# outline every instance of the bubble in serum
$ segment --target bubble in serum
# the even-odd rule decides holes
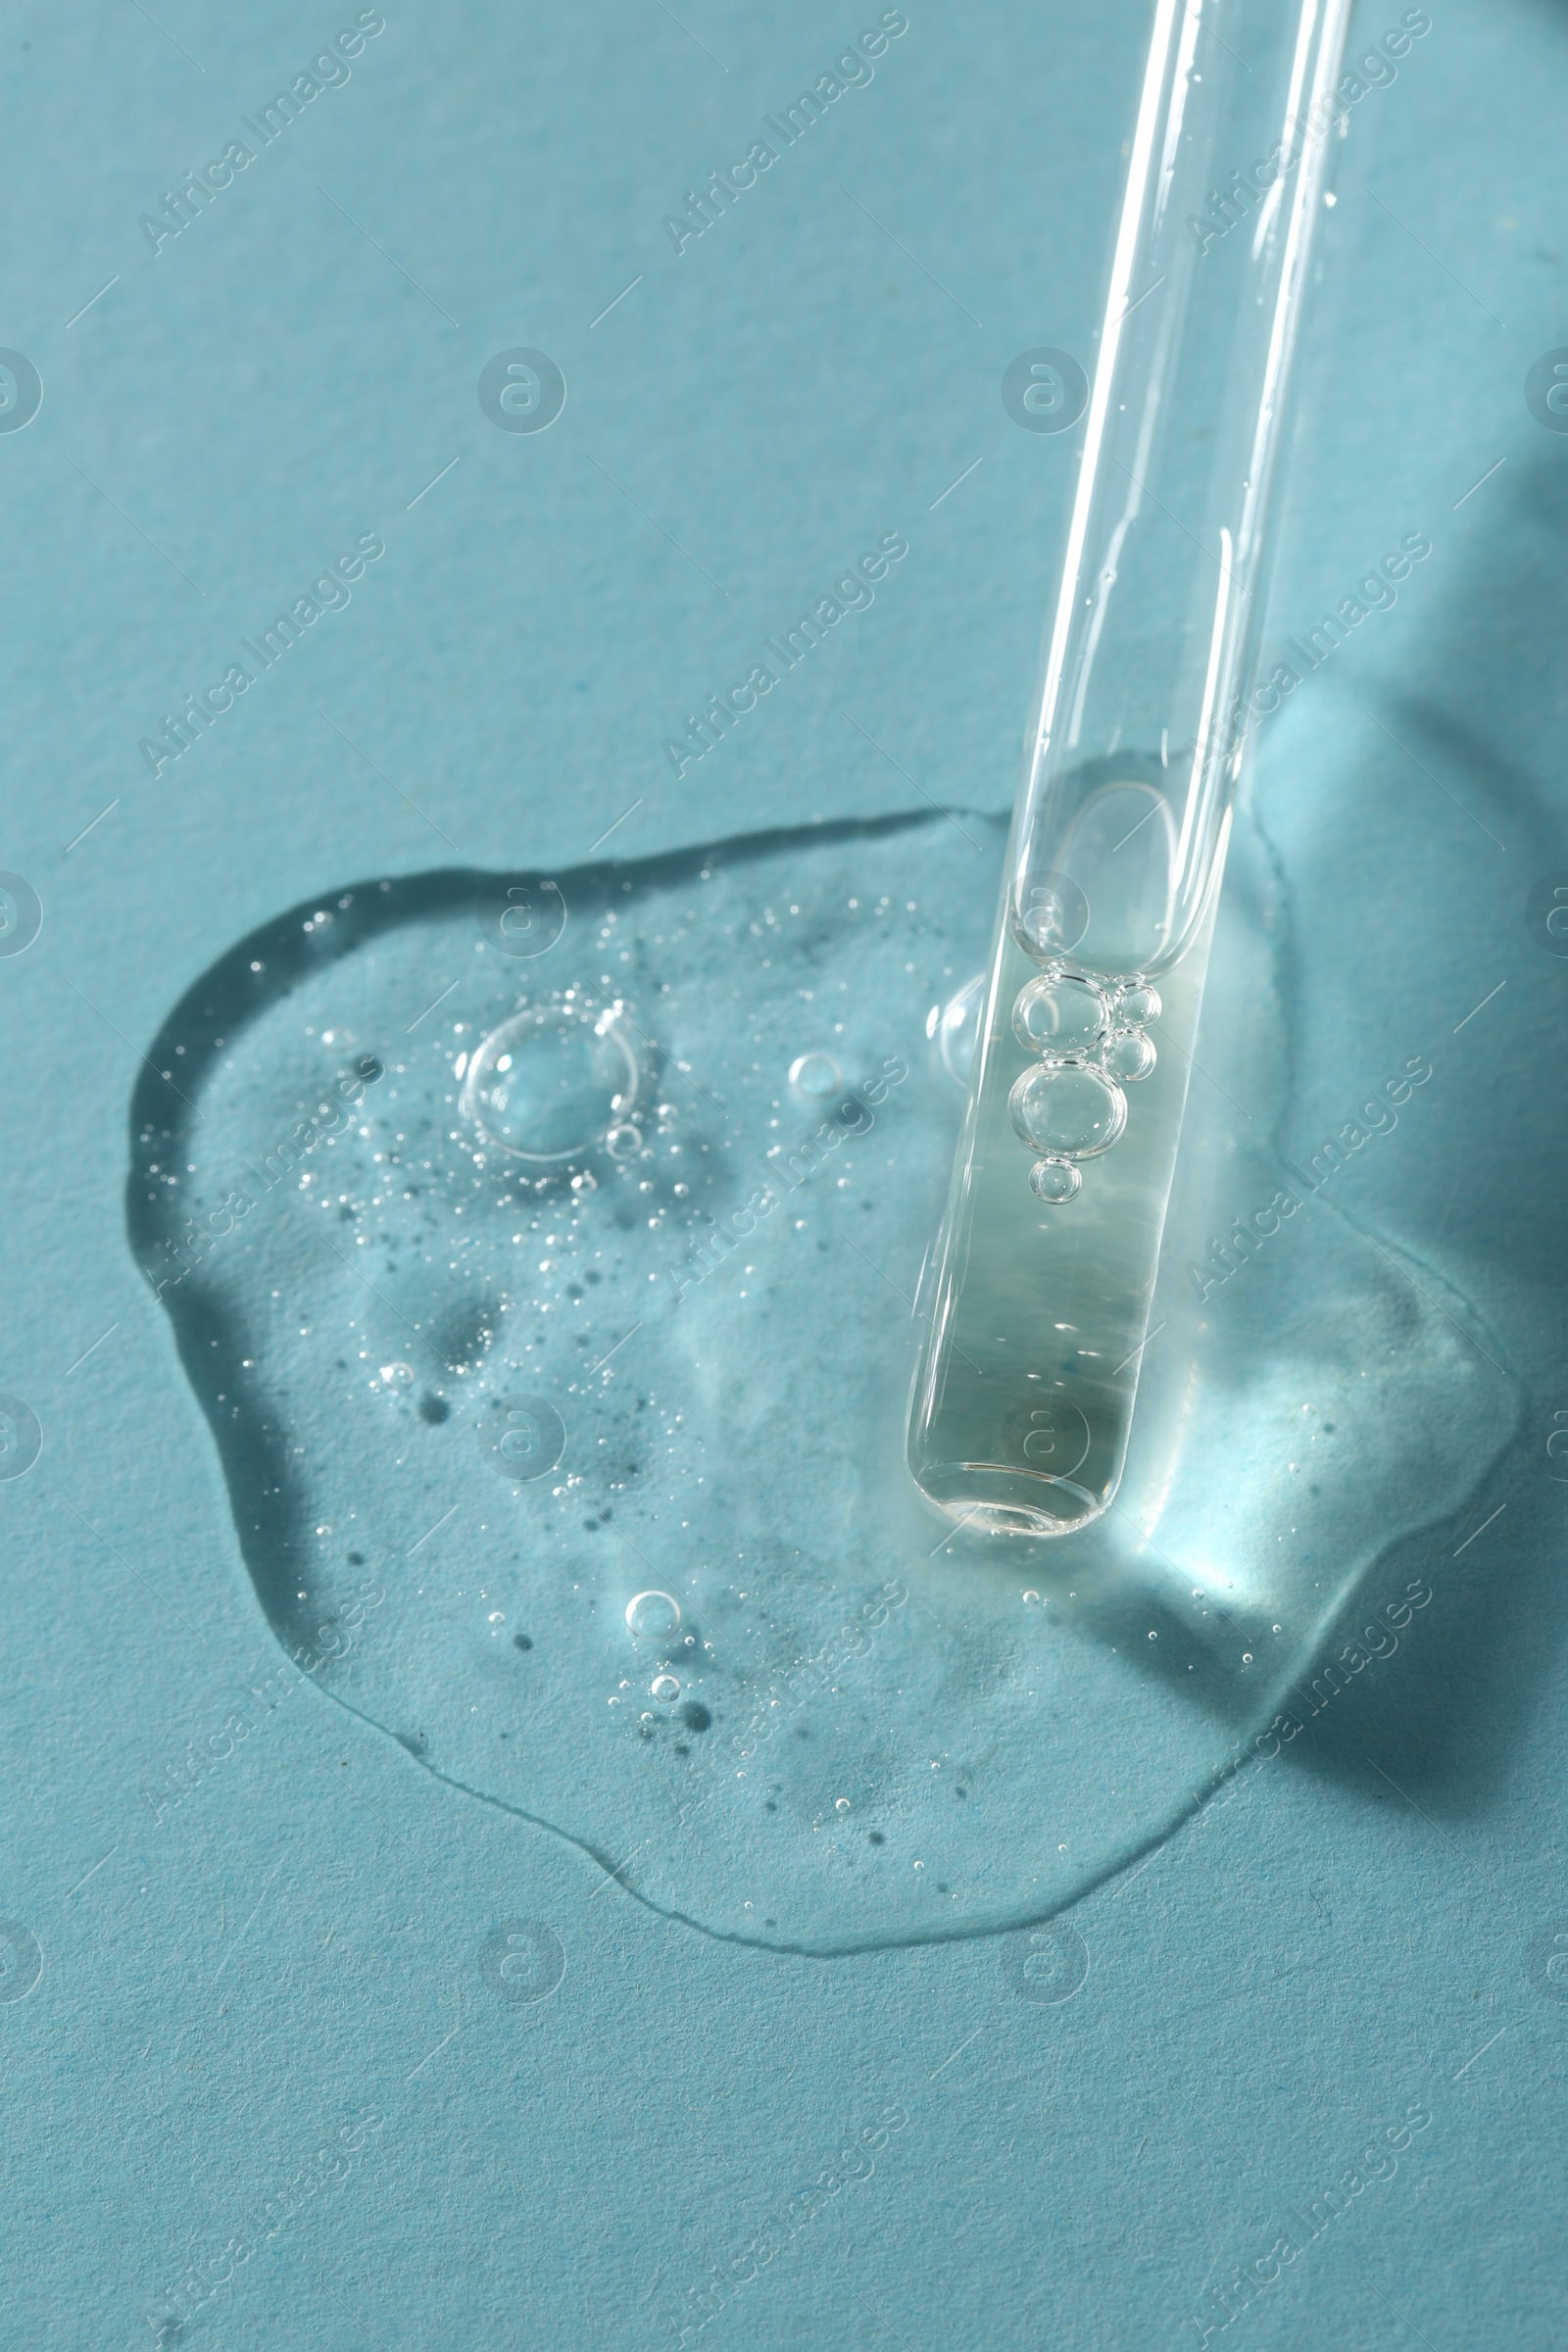
[[[789,1069],[789,1083],[798,1093],[812,1102],[823,1102],[835,1096],[842,1087],[842,1070],[831,1054],[821,1052],[809,1052],[797,1057]]]
[[[1013,1008],[1014,1035],[1027,1050],[1042,1054],[1075,1054],[1089,1052],[1108,1034],[1111,1025],[1109,1005],[1102,990],[1091,979],[1071,972],[1044,973],[1029,981],[1020,991]]]
[[[678,1602],[673,1595],[661,1590],[647,1590],[636,1594],[627,1604],[624,1616],[628,1630],[636,1640],[662,1642],[672,1638],[681,1625],[682,1613]]]
[[[1139,1029],[1127,1028],[1115,1032],[1105,1044],[1101,1056],[1103,1068],[1114,1078],[1124,1083],[1139,1080],[1149,1075],[1156,1064],[1156,1051],[1152,1041]]]
[[[1064,1204],[1074,1199],[1081,1189],[1083,1181],[1081,1171],[1069,1161],[1059,1158],[1043,1158],[1033,1166],[1029,1178],[1031,1189],[1038,1199],[1050,1204]]]
[[[681,1686],[677,1678],[671,1674],[663,1673],[655,1677],[651,1685],[651,1696],[657,1701],[667,1704],[672,1702],[678,1697]]]
[[[1159,1018],[1162,1008],[1162,1000],[1154,987],[1139,979],[1130,979],[1123,982],[1117,992],[1114,1008],[1117,1025],[1143,1026]]]
[[[1109,1150],[1125,1131],[1128,1102],[1115,1080],[1086,1061],[1067,1059],[1027,1070],[1013,1086],[1008,1100],[1009,1116],[1018,1135],[1045,1158],[1082,1159]]]
[[[522,1160],[549,1165],[568,1161],[604,1146],[611,1135],[625,1126],[639,1095],[640,1070],[628,1030],[613,1010],[597,1010],[573,1001],[527,1006],[491,1032],[473,1054],[463,1086],[460,1108],[488,1144]]]

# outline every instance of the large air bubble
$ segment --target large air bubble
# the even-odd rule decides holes
[[[503,1021],[469,1054],[461,1102],[464,1115],[484,1140],[519,1159],[548,1165],[582,1158],[602,1145],[612,1150],[637,1102],[639,1071],[632,1038],[613,1008],[597,1009],[574,999],[531,1004]]]

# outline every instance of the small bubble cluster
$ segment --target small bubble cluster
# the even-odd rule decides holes
[[[1129,1111],[1124,1087],[1148,1076],[1156,1065],[1156,1050],[1145,1029],[1162,1010],[1158,992],[1138,973],[1114,979],[1054,961],[1026,982],[1014,1002],[1011,1026],[1019,1043],[1038,1057],[1010,1089],[1008,1111],[1016,1134],[1037,1155],[1028,1180],[1035,1197],[1047,1205],[1066,1205],[1083,1189],[1080,1162],[1111,1149],[1124,1132]]]

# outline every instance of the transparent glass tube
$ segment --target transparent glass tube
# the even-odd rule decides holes
[[[1122,1472],[1185,1101],[1232,803],[1246,749],[1255,663],[1270,516],[1291,369],[1332,138],[1345,111],[1337,89],[1350,0],[1156,0],[1057,603],[1047,638],[949,1207],[922,1285],[927,1333],[911,1400],[908,1463],[923,1492],[954,1515],[996,1530],[1047,1535],[1084,1525],[1108,1505]]]

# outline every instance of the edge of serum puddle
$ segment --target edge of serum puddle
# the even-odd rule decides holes
[[[541,877],[465,867],[440,869],[390,882],[380,877],[300,903],[237,943],[188,988],[159,1030],[131,1098],[131,1163],[126,1182],[127,1233],[139,1265],[168,1230],[149,1196],[139,1156],[147,1133],[184,1134],[206,1070],[237,1028],[366,941],[420,918],[463,910],[491,899],[504,905],[507,885]],[[830,1958],[1018,1932],[1061,1915],[1150,1857],[1197,1816],[1248,1762],[1295,1685],[1305,1679],[1349,1600],[1387,1549],[1421,1530],[1404,1525],[1347,1570],[1294,1648],[1295,1665],[1263,1686],[1251,1717],[1229,1726],[1231,1752],[1196,1781],[1189,1779],[1152,1827],[1147,1819],[1125,1843],[1040,1906],[947,1927],[926,1922],[898,1932],[827,1934],[805,1938],[716,1926],[625,1882],[625,1860],[530,1808],[478,1788],[416,1753],[413,1759],[445,1785],[573,1845],[646,1908],[719,1942],[806,1957]],[[744,857],[830,843],[870,842],[933,822],[924,810],[876,819],[773,829],[637,860],[600,860],[557,872],[568,905],[573,884],[612,867],[651,877],[676,874],[722,854]],[[170,1314],[177,1349],[198,1402],[206,1393],[196,1371],[205,1323]],[[389,1726],[324,1682],[323,1692],[369,1728],[413,1752]],[[229,1486],[229,1498],[242,1553],[271,1632],[288,1654],[283,1630],[271,1620]],[[1421,1269],[1473,1322],[1480,1319],[1443,1278]],[[960,1552],[981,1544],[994,1568],[996,1540],[959,1537]],[[1462,1495],[1422,1524],[1439,1527],[1462,1505]],[[1129,1560],[1152,1541],[1139,1527],[1125,1551]],[[322,926],[310,910],[329,905],[344,910]],[[1463,1493],[1473,1493],[1496,1456],[1493,1451]],[[1333,1203],[1325,1203],[1350,1232],[1362,1231]],[[1028,1545],[1031,1556],[1056,1550],[1056,1545]]]
[[[1277,1711],[1277,1692],[1273,1692],[1234,1756],[1228,1759],[1199,1788],[1189,1789],[1162,1822],[1086,1877],[1064,1898],[1013,1919],[956,1927],[801,1942],[779,1936],[722,1929],[671,1905],[662,1905],[619,1877],[626,1864],[613,1865],[595,1845],[543,1817],[477,1788],[416,1756],[410,1759],[433,1779],[483,1805],[550,1834],[599,1866],[606,1881],[616,1881],[621,1892],[655,1916],[679,1925],[714,1942],[790,1957],[834,1960],[1024,1933],[1067,1914],[1168,1843],[1245,1768],[1250,1749]],[[408,1755],[406,1744],[377,1720],[326,1686],[318,1686],[326,1697]]]

